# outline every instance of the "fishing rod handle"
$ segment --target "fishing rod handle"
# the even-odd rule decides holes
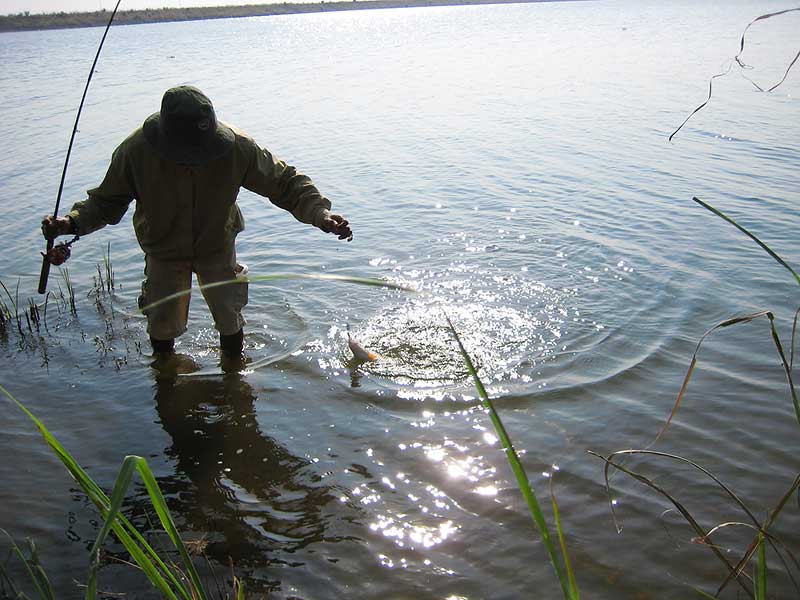
[[[46,293],[51,263],[49,261],[47,256],[54,245],[54,241],[51,239],[47,241],[47,247],[45,255],[43,257],[43,261],[40,274],[38,289],[38,294],[44,294]]]

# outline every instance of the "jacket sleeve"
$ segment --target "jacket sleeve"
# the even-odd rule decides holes
[[[242,185],[248,190],[268,198],[275,205],[290,212],[299,221],[321,228],[324,216],[331,207],[330,201],[321,194],[309,177],[298,172],[296,168],[276,159],[268,150],[259,147],[254,141],[249,144],[250,162]]]
[[[134,183],[129,170],[123,145],[114,151],[110,165],[102,182],[98,187],[88,190],[88,196],[86,200],[75,203],[68,215],[74,222],[77,235],[83,236],[98,230],[109,224],[117,224],[122,218],[131,202],[135,198]]]

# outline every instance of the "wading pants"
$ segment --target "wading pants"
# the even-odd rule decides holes
[[[232,242],[228,248],[216,255],[190,261],[173,261],[154,258],[149,255],[145,255],[145,279],[142,284],[142,292],[139,298],[139,304],[148,320],[147,333],[153,338],[160,340],[170,340],[186,332],[193,272],[196,276],[200,286],[216,282],[233,281],[236,282],[200,290],[211,312],[215,326],[221,335],[231,335],[242,329],[244,322],[241,311],[248,301],[248,283],[237,279],[235,246]],[[153,303],[181,292],[185,293],[151,307]]]

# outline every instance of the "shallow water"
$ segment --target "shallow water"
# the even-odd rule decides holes
[[[589,598],[686,598],[691,584],[714,591],[726,572],[664,498],[621,475],[613,479],[622,533],[617,535],[604,488],[602,462],[586,453],[646,447],[667,420],[699,336],[723,319],[769,308],[787,349],[798,295],[791,275],[733,227],[690,201],[698,195],[759,235],[791,265],[798,264],[798,80],[795,71],[774,93],[760,94],[737,73],[715,80],[713,100],[668,144],[667,137],[708,94],[708,80],[737,52],[743,28],[757,15],[792,5],[784,2],[690,3],[570,2],[521,5],[392,10],[119,27],[111,30],[84,110],[65,187],[64,209],[99,181],[115,144],[157,107],[164,88],[193,83],[211,95],[220,115],[308,174],[355,227],[351,245],[303,226],[248,191],[239,196],[247,224],[238,251],[253,275],[288,272],[378,277],[422,290],[422,295],[323,280],[252,283],[247,313],[247,353],[255,366],[240,376],[184,376],[218,369],[217,338],[198,294],[175,366],[154,370],[136,301],[143,262],[128,221],[78,241],[67,267],[77,293],[77,318],[51,299],[40,336],[8,329],[1,345],[0,382],[44,421],[98,482],[109,488],[126,453],[147,457],[187,538],[207,540],[207,555],[226,566],[229,556],[251,589],[278,598],[557,598],[559,589],[496,437],[444,324],[445,312],[463,337],[544,504],[551,470],[580,589]],[[766,319],[719,331],[708,338],[681,408],[657,449],[692,458],[732,487],[761,519],[777,502],[797,474],[797,421]],[[52,208],[74,115],[101,29],[0,34],[0,84],[4,93],[0,194],[2,204],[0,278],[21,299],[35,296],[40,261],[38,219]],[[61,597],[78,597],[98,519],[22,413],[8,403],[0,434],[1,528],[36,541]],[[678,497],[705,527],[745,517],[698,472],[657,460],[628,460]],[[763,84],[778,82],[795,52],[799,12],[751,27],[746,60],[757,67],[746,75]],[[109,565],[101,572],[104,588],[144,598],[156,595],[132,568]],[[114,299],[90,294],[109,242],[116,281]],[[357,368],[348,362],[346,324],[364,344],[383,358]],[[785,510],[773,531],[796,550],[800,525],[796,503]],[[717,541],[736,561],[751,533],[731,527]],[[129,514],[147,531],[145,492],[136,487]],[[792,597],[792,586],[777,567],[769,582],[777,597]],[[56,268],[49,289],[65,288]]]

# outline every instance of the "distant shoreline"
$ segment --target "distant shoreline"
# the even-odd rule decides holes
[[[255,5],[127,10],[119,10],[114,19],[113,25],[123,25],[261,16],[377,9],[498,4],[511,4],[565,1],[563,0],[358,0],[325,2],[324,0],[316,3],[288,3]],[[111,15],[110,11],[71,13],[23,14],[0,16],[0,32],[59,29],[106,26]]]

